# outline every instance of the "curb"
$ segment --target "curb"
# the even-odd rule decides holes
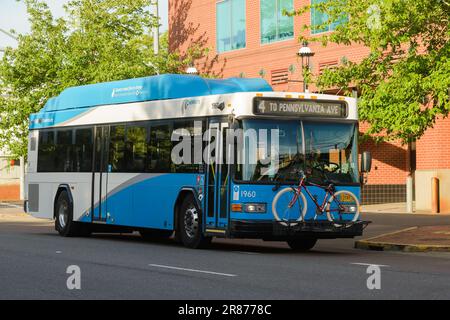
[[[354,247],[358,249],[378,251],[391,251],[414,252],[450,252],[450,245],[440,245],[408,244],[396,243],[382,242],[375,240],[382,237],[412,230],[417,229],[417,227],[412,227],[397,231],[376,236],[368,239],[355,241]]]

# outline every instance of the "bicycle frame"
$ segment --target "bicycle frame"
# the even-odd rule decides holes
[[[326,205],[330,197],[334,196],[334,192],[330,186],[326,187],[313,183],[309,182],[309,185],[315,186],[324,189],[326,192],[322,205],[317,200],[311,193],[308,189],[307,185],[305,181],[305,176],[303,176],[300,181],[297,188],[292,188],[295,190],[295,194],[288,206],[290,209],[294,205],[298,198],[303,188],[314,203],[318,211],[321,213],[325,212]],[[342,210],[343,208],[338,199],[334,197],[334,199],[337,203],[340,209]],[[328,210],[331,211],[339,211],[339,209],[335,209],[337,210]]]

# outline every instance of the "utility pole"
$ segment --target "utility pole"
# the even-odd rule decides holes
[[[158,0],[155,0],[154,7],[154,14],[156,17],[158,25],[154,27],[153,31],[153,35],[154,39],[153,38],[154,50],[154,54],[157,55],[159,54],[159,36],[160,38],[159,29],[159,9]]]

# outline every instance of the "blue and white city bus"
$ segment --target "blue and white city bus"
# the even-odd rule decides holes
[[[213,237],[250,238],[288,242],[293,249],[307,250],[313,247],[317,240],[359,236],[367,224],[359,218],[360,175],[370,167],[370,156],[364,154],[361,171],[358,167],[358,120],[356,99],[323,94],[274,92],[265,80],[233,78],[222,80],[209,79],[188,75],[163,75],[70,88],[50,100],[39,113],[31,115],[30,122],[25,210],[34,217],[54,220],[56,230],[63,236],[86,236],[94,232],[139,232],[145,238],[173,236],[188,247],[197,248],[206,246]],[[202,149],[214,147],[227,161],[193,161],[189,163],[176,163],[171,156],[175,143],[171,135],[182,128],[192,136],[192,158],[209,154]],[[277,170],[263,158],[271,141],[253,144],[244,137],[240,146],[237,139],[227,139],[227,129],[278,130]],[[339,224],[314,203],[322,204],[327,187],[334,192],[348,192],[340,196],[342,201],[350,197],[350,204],[345,204],[346,212],[339,212]],[[304,176],[308,180],[307,187],[292,200],[296,187]],[[207,131],[216,133],[207,145],[203,133]],[[252,156],[257,157],[256,164],[246,160]],[[247,159],[243,161],[232,161],[231,157]]]

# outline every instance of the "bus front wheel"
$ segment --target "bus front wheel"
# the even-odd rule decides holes
[[[311,250],[315,245],[317,241],[317,239],[311,238],[302,238],[298,239],[291,239],[287,241],[288,244],[291,249],[297,252],[305,252]]]
[[[193,195],[191,194],[185,197],[180,208],[178,219],[178,226],[179,238],[184,246],[195,249],[204,248],[208,246],[211,242],[212,238],[204,236],[202,230],[202,218],[200,209],[198,208]]]
[[[90,236],[90,231],[87,225],[83,225],[79,223],[73,221],[73,210],[70,201],[69,197],[66,191],[62,191],[59,195],[56,203],[55,210],[55,228],[61,236],[65,237],[86,236]]]

